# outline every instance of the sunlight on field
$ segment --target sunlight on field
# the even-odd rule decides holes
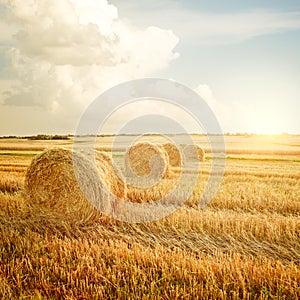
[[[208,206],[203,209],[197,207],[211,171],[211,157],[207,137],[194,135],[194,140],[206,149],[208,158],[201,165],[201,173],[194,191],[183,207],[170,216],[159,221],[143,224],[127,224],[103,216],[96,222],[83,222],[77,219],[67,218],[62,214],[45,209],[38,212],[30,210],[23,197],[23,183],[27,168],[35,154],[40,153],[44,148],[56,146],[71,147],[73,141],[33,141],[10,139],[0,140],[0,244],[1,254],[0,277],[0,298],[6,299],[19,298],[42,299],[46,298],[85,299],[99,298],[142,299],[252,299],[298,299],[300,292],[300,136],[279,135],[275,136],[226,136],[226,170],[220,189]],[[121,136],[113,152],[117,163],[121,166],[128,136]],[[130,195],[128,197],[143,197],[149,201],[157,199],[162,193],[162,186]],[[97,147],[109,151],[112,144],[113,137],[98,137]],[[151,136],[149,140],[160,143],[161,137]],[[175,179],[164,180],[164,186],[172,185]]]

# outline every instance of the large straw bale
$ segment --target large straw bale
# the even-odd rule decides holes
[[[99,212],[92,206],[94,205],[107,213],[111,212],[114,200],[108,190],[120,196],[124,195],[124,185],[120,184],[112,171],[111,159],[105,154],[98,152],[96,156],[97,168],[93,167],[90,158],[81,153],[65,149],[56,149],[58,148],[45,151],[34,158],[27,171],[25,182],[25,195],[30,205],[37,207],[48,208],[75,218],[81,218],[81,220],[87,220],[95,217],[99,217]],[[77,172],[74,171],[74,165],[76,165]]]

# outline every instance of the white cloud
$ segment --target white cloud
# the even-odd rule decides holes
[[[216,104],[216,100],[214,96],[210,87],[206,84],[199,84],[196,88],[195,90],[207,103],[212,109],[214,108]]]
[[[171,30],[163,30],[157,27],[151,26],[148,27],[144,30],[136,29],[125,23],[120,22],[114,27],[118,35],[122,37],[119,42],[119,47],[122,53],[129,54],[124,58],[130,60],[131,64],[144,73],[150,74],[167,66],[171,60],[178,58],[179,54],[170,52],[180,40],[175,36]]]
[[[12,79],[1,87],[0,102],[6,105],[42,107],[52,112],[54,116],[58,117],[70,115],[78,115],[99,94],[106,89],[122,81],[146,76],[167,66],[171,60],[175,59],[178,55],[174,52],[174,48],[179,41],[172,31],[150,26],[144,29],[135,28],[118,19],[118,13],[116,7],[103,0],[0,0],[2,16],[5,21],[0,33],[8,29],[10,34],[0,35],[0,43],[5,44],[5,67],[2,71],[2,77]]]
[[[109,5],[106,1],[84,0],[70,0],[73,4],[79,19],[79,23],[87,25],[91,23],[97,25],[101,32],[105,34],[109,34],[114,20],[118,19],[118,12],[117,8],[113,5]]]

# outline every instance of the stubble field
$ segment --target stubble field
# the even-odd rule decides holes
[[[0,298],[5,299],[194,299],[299,299],[300,293],[300,136],[281,135],[276,137],[268,136],[226,136],[226,170],[219,190],[209,205],[200,210],[197,206],[210,173],[211,160],[208,152],[206,162],[201,163],[202,172],[193,194],[183,207],[170,216],[159,221],[143,224],[128,224],[103,216],[96,222],[83,222],[46,209],[36,212],[29,209],[24,198],[23,183],[27,168],[34,156],[46,148],[56,146],[71,147],[73,141],[30,141],[23,139],[0,139]],[[98,138],[97,145],[105,150],[110,149],[113,137]],[[139,196],[155,200],[160,191],[152,190]],[[114,155],[121,161],[123,146],[121,139]],[[207,141],[202,137],[194,136],[195,140],[209,150]],[[147,137],[157,142],[159,137]],[[172,178],[166,184],[171,184]]]

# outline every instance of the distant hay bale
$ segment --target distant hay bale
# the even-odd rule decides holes
[[[25,182],[25,195],[30,205],[35,207],[48,208],[67,215],[73,218],[79,218],[84,221],[100,216],[100,213],[93,207],[92,203],[103,211],[110,213],[114,201],[108,191],[109,190],[119,196],[124,196],[124,185],[120,184],[112,171],[113,169],[110,157],[103,153],[96,153],[96,160],[97,168],[94,168],[89,157],[84,154],[65,149],[59,149],[55,149],[47,150],[34,158],[27,171]],[[73,164],[76,165],[77,172],[75,173]]]
[[[126,175],[135,176],[156,178],[160,177],[161,178],[168,176],[169,170],[169,160],[168,155],[164,148],[160,145],[153,144],[149,142],[141,142],[137,143],[130,147],[126,154],[125,161],[126,159]]]
[[[203,162],[205,159],[205,153],[203,149],[199,146],[197,145],[192,144],[184,146],[183,151],[185,160],[188,162],[198,161]]]
[[[170,166],[175,167],[181,167],[182,163],[181,155],[180,151],[174,144],[170,143],[169,143],[162,144],[163,147],[167,153],[169,158],[169,162]]]

